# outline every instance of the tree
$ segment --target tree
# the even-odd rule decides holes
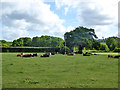
[[[118,46],[116,47],[120,48],[120,38],[117,38],[117,44]]]
[[[14,47],[18,46],[18,44],[17,40],[14,40],[12,44],[13,47],[14,45]]]
[[[23,46],[23,40],[24,39],[21,38],[17,39],[18,44],[16,45],[19,46]]]
[[[115,48],[116,46],[117,48],[117,42],[113,37],[109,37],[106,41],[106,43],[108,46],[110,50],[114,50]]]
[[[97,50],[101,49],[100,48],[100,41],[98,41],[94,40],[93,44],[93,48]]]
[[[68,32],[65,33],[64,36],[66,43],[66,44],[71,50],[74,46],[78,46],[79,49],[79,53],[83,53],[82,52],[83,47],[89,47],[94,39],[94,38],[98,38],[97,37],[95,34],[94,29],[90,29],[83,27],[77,27],[75,30]]]
[[[23,46],[31,46],[31,38],[29,37],[25,37],[23,38],[19,38],[23,40]]]
[[[64,42],[65,41],[61,38],[49,36],[42,36],[40,37],[33,37],[32,42],[32,46],[43,47],[57,47],[59,48],[65,45],[63,44]]]
[[[8,42],[4,40],[0,40],[1,43],[6,43]]]
[[[34,46],[38,47],[39,45],[40,37],[36,37],[38,36],[34,37],[33,36],[32,42],[32,46]]]

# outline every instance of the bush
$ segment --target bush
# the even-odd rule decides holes
[[[120,52],[120,48],[117,48],[117,46],[114,50],[114,52]]]

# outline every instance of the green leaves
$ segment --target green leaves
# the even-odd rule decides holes
[[[56,37],[48,36],[42,36],[40,37],[33,37],[32,42],[32,46],[43,47],[59,47],[59,48],[65,45],[63,44],[64,42],[64,40],[60,38]]]
[[[92,40],[93,42],[94,38],[97,38],[96,33],[95,35],[94,29],[89,29],[85,27],[77,27],[76,29],[70,32],[68,32],[64,34],[65,40],[67,44],[68,47],[70,48],[76,46],[82,46],[83,47],[92,48]]]
[[[109,37],[106,41],[106,43],[108,46],[110,50],[114,50],[115,48],[116,46],[117,48],[117,42],[113,37]]]

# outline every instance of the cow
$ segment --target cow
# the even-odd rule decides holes
[[[87,51],[86,53],[82,53],[84,57],[85,56],[90,56],[90,53],[89,55]]]
[[[116,56],[113,57],[115,58],[120,58],[120,55],[116,55]]]
[[[38,54],[38,53],[34,54],[31,56],[34,57],[36,56],[37,58]]]
[[[32,54],[26,54],[21,57],[32,57],[34,55]]]
[[[21,57],[25,54],[23,53],[21,53],[17,55],[17,57],[20,56]]]
[[[108,58],[114,58],[114,56],[112,55],[108,55]]]
[[[114,55],[108,55],[108,58],[120,58],[120,55],[112,56]]]
[[[40,56],[41,57],[49,57],[50,55],[51,54],[47,53]]]
[[[57,52],[52,52],[51,55],[55,55],[56,53]]]
[[[75,53],[69,53],[66,55],[71,56],[75,55]]]
[[[50,55],[51,55],[51,52],[49,52],[45,54]]]

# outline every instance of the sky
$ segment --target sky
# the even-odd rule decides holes
[[[119,0],[71,0],[1,0],[0,5],[0,31],[0,40],[12,41],[21,37],[31,37],[46,35],[52,36],[59,37],[63,38],[65,32],[69,32],[73,30],[77,27],[79,26],[83,26],[88,28],[92,28],[96,31],[95,32],[99,39],[103,37],[105,38],[113,36],[118,36],[118,4]]]

